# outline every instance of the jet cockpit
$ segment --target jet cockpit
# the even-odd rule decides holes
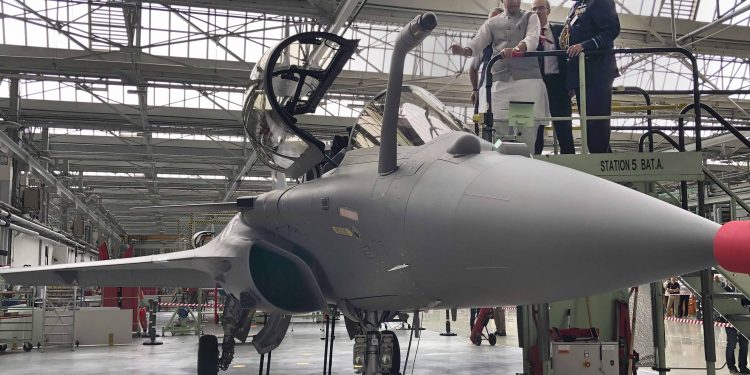
[[[336,165],[326,153],[324,143],[297,125],[298,115],[314,112],[325,94],[357,48],[358,40],[348,40],[337,35],[323,32],[310,32],[289,37],[265,53],[252,71],[243,107],[243,121],[252,146],[262,162],[272,169],[282,172],[292,178],[300,177],[324,161]],[[436,97],[423,88],[410,85],[402,85],[398,121],[398,145],[403,146],[419,146],[440,135],[450,132],[468,130],[446,108]],[[350,134],[349,148],[379,147],[386,94],[384,90],[365,106]]]
[[[251,73],[249,87],[246,91],[243,108],[243,120],[248,137],[260,160],[270,168],[283,172],[291,178],[297,178],[327,158],[324,143],[296,125],[298,115],[314,112],[326,92],[354,52],[358,44],[358,40],[349,40],[334,34],[322,32],[310,32],[293,36],[284,40],[277,46],[268,50],[256,65]]]

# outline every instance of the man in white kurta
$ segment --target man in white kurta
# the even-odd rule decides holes
[[[484,49],[480,55],[472,58],[469,69],[469,76],[472,86],[471,102],[476,105],[479,113],[484,113],[487,109],[486,101],[485,84],[486,75],[485,69],[487,64],[494,54],[494,50],[489,43]],[[488,15],[488,20],[503,13],[502,8],[494,8]]]
[[[534,118],[550,117],[546,88],[542,79],[537,58],[524,58],[512,57],[513,52],[536,51],[540,36],[540,23],[537,15],[520,9],[520,0],[505,0],[505,13],[485,21],[467,49],[456,46],[451,47],[452,52],[480,58],[485,45],[491,44],[496,52],[504,56],[492,66],[493,83],[491,92],[493,117],[502,123],[496,125],[496,137],[503,139],[515,139],[527,144],[531,153],[535,148],[537,130],[538,126],[543,126],[546,122],[536,120],[531,128],[520,128],[508,123],[509,106],[511,101],[526,102],[533,102]]]

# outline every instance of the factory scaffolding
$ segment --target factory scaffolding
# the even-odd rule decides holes
[[[77,287],[71,286],[46,286],[42,288],[43,296],[42,312],[43,316],[42,320],[43,324],[41,347],[43,352],[49,347],[68,347],[72,350],[76,350],[77,342],[75,335],[75,323],[77,291]]]
[[[4,352],[9,349],[14,350],[22,348],[28,353],[33,348],[32,339],[34,323],[33,305],[34,295],[33,289],[28,290],[14,291],[0,291],[0,352]]]

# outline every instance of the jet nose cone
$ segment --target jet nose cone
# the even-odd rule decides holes
[[[488,168],[468,186],[455,217],[473,223],[471,232],[459,238],[458,247],[468,243],[486,254],[481,260],[485,263],[501,266],[509,276],[513,270],[528,268],[530,262],[535,261],[535,272],[553,276],[552,280],[570,279],[570,274],[587,275],[586,280],[569,280],[570,284],[557,283],[546,287],[561,296],[572,294],[571,290],[596,292],[594,285],[602,291],[653,281],[666,276],[677,275],[716,265],[713,242],[720,225],[657,199],[617,184],[573,170],[541,161],[509,156],[506,161]],[[750,265],[749,255],[745,264]]]
[[[719,265],[724,268],[732,272],[745,273],[750,273],[750,221],[741,222],[739,221],[735,221],[724,224],[720,229],[714,239],[714,255]]]

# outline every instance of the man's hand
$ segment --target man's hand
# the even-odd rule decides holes
[[[476,103],[478,91],[476,90],[472,90],[472,92],[470,98],[472,104],[474,104]]]
[[[500,55],[505,59],[506,58],[512,58],[513,48],[505,48],[500,51]]]
[[[583,44],[577,44],[570,46],[567,51],[569,57],[573,58],[574,57],[578,56],[584,49],[582,45]]]
[[[452,55],[455,55],[466,56],[466,49],[463,47],[457,44],[454,44],[450,46],[449,50]]]

